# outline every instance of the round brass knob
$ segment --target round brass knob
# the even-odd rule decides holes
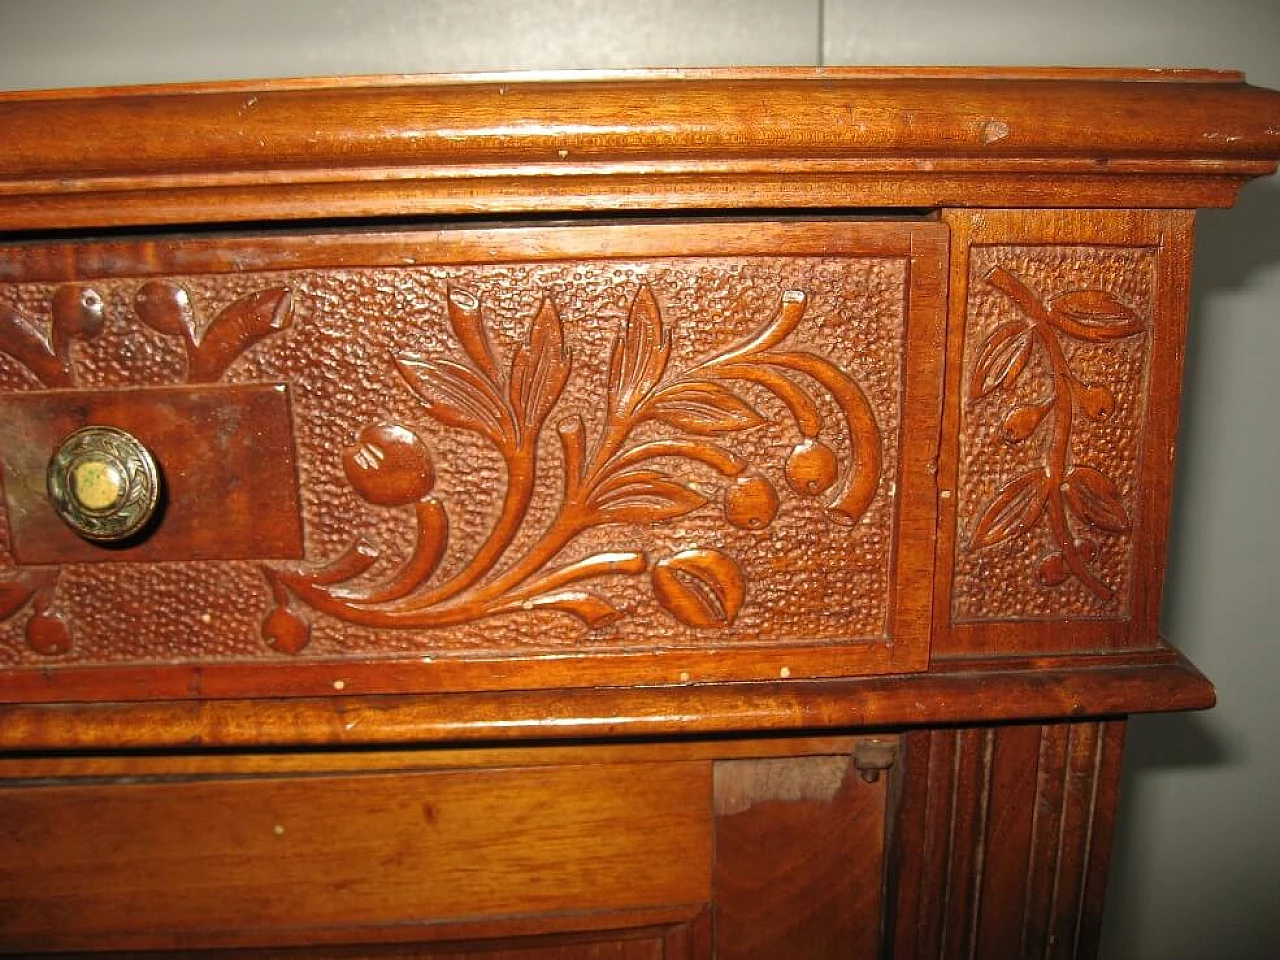
[[[48,493],[60,518],[82,537],[95,542],[111,542],[127,539],[145,526],[155,512],[160,492],[160,478],[155,458],[145,445],[127,431],[107,426],[89,426],[73,432],[62,441],[50,461],[47,472]]]

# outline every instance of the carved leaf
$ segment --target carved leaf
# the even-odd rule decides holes
[[[984,344],[975,363],[969,386],[969,399],[974,402],[998,388],[1012,385],[1025,368],[1030,357],[1032,342],[1032,329],[1022,320],[1012,320],[1003,324],[994,331]]]
[[[508,421],[502,401],[490,383],[468,368],[451,360],[421,357],[413,354],[401,354],[394,357],[397,367],[410,389],[426,406],[428,414],[444,425],[480,433],[499,445],[507,433],[506,425]]]
[[[548,609],[572,615],[582,621],[590,628],[595,629],[603,627],[620,619],[624,615],[616,607],[594,594],[581,591],[564,591],[538,596],[525,601],[520,606],[525,609]]]
[[[708,548],[694,548],[661,560],[655,565],[652,575],[652,583],[656,599],[676,619],[689,626],[699,628],[725,627],[733,622],[745,598],[746,585],[741,570],[732,558],[716,550]]]
[[[648,418],[659,420],[690,433],[702,435],[712,435],[743,430],[758,426],[765,422],[759,413],[730,390],[717,383],[700,381],[676,384],[655,396],[655,402],[645,410]]]
[[[1049,320],[1057,328],[1068,335],[1091,342],[1109,341],[1130,336],[1143,331],[1142,319],[1112,294],[1103,290],[1078,290],[1059,295],[1049,300]]]
[[[510,400],[521,423],[534,430],[542,424],[560,396],[570,373],[570,359],[565,347],[561,320],[550,300],[544,299],[530,328],[526,342],[517,347],[511,363]]]
[[[670,351],[670,338],[665,330],[659,307],[648,284],[640,287],[611,350],[607,386],[607,405],[610,410],[623,417],[629,415],[636,405],[656,387],[666,369]]]
[[[1120,493],[1114,482],[1096,469],[1085,466],[1074,466],[1065,475],[1063,486],[1064,497],[1069,508],[1084,521],[1098,528],[1115,533],[1127,532],[1130,527],[1130,522],[1122,502]]]
[[[695,491],[664,474],[651,470],[633,470],[617,474],[602,484],[589,500],[590,522],[594,524],[611,523],[653,524],[680,517],[707,504],[707,499]]]
[[[452,330],[465,351],[481,374],[496,385],[500,379],[498,365],[484,325],[478,298],[467,291],[451,289],[447,293],[448,313]]]
[[[997,495],[987,508],[979,522],[971,540],[970,549],[974,550],[990,546],[1025,532],[1038,520],[1045,506],[1049,491],[1048,475],[1041,469],[1032,469],[1009,482]]]
[[[7,619],[21,610],[30,600],[34,591],[32,587],[23,579],[0,580],[0,621]]]
[[[41,334],[18,310],[8,305],[0,305],[0,351],[12,357],[25,367],[46,387],[69,386],[71,382],[70,375]]]
[[[292,298],[285,287],[276,287],[243,297],[224,308],[207,327],[199,343],[191,353],[188,376],[189,381],[196,383],[217,381],[236,359],[257,342],[288,327],[292,316]]]

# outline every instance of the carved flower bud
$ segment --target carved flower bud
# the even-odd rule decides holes
[[[1115,405],[1115,398],[1109,389],[1103,385],[1081,389],[1078,395],[1081,408],[1087,418],[1094,421],[1102,421],[1108,419],[1114,411]]]
[[[270,612],[262,623],[262,635],[274,649],[290,654],[297,654],[308,645],[310,638],[310,625],[298,615],[283,607],[277,607]]]
[[[386,423],[364,427],[356,444],[343,452],[343,467],[352,488],[366,501],[381,506],[395,507],[416,503],[432,491],[435,479],[434,467],[425,445],[413,431],[399,424]]]
[[[1001,429],[1001,438],[1005,443],[1014,444],[1024,441],[1033,434],[1043,420],[1048,409],[1048,404],[1031,404],[1017,407],[1006,416]]]
[[[1059,585],[1066,581],[1070,575],[1063,555],[1057,551],[1046,556],[1041,560],[1037,570],[1037,576],[1041,584],[1047,587],[1051,587]]]
[[[732,525],[745,529],[764,529],[776,516],[779,503],[776,492],[769,481],[757,475],[746,475],[735,479],[725,492],[724,505],[724,515]]]
[[[104,326],[104,305],[101,295],[93,288],[80,284],[64,284],[54,292],[51,305],[55,328],[59,329],[66,339],[92,340],[100,334]]]
[[[817,496],[833,485],[838,476],[838,463],[834,452],[824,442],[811,438],[806,438],[794,447],[788,456],[784,470],[787,483],[796,494],[803,496]]]

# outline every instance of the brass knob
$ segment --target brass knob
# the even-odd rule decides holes
[[[111,542],[127,539],[145,526],[155,512],[160,492],[160,478],[155,458],[143,443],[126,431],[110,426],[89,426],[73,432],[62,441],[50,461],[47,472],[48,493],[60,518],[82,537],[95,542]]]

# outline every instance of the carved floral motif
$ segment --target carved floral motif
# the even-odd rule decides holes
[[[1006,481],[987,504],[970,537],[967,549],[974,552],[1023,535],[1044,521],[1056,547],[1038,562],[1037,578],[1044,587],[1055,587],[1074,577],[1099,599],[1109,600],[1115,592],[1089,568],[1098,553],[1097,543],[1087,535],[1077,535],[1072,522],[1100,535],[1128,533],[1131,523],[1116,483],[1098,468],[1075,460],[1071,439],[1077,412],[1095,422],[1105,421],[1115,413],[1115,397],[1108,385],[1088,385],[1073,372],[1063,348],[1062,336],[1096,345],[1143,334],[1145,325],[1135,311],[1108,292],[1100,289],[1073,290],[1042,301],[1026,284],[1003,267],[994,267],[985,279],[1017,305],[1021,315],[998,325],[981,346],[968,383],[968,399],[972,404],[998,391],[1011,389],[1037,350],[1049,374],[1048,392],[1041,400],[1013,407],[1004,416],[1000,437],[1008,444],[1022,444],[1046,429],[1044,462]]]
[[[554,416],[561,461],[560,499],[550,521],[527,545],[513,549],[537,489],[540,438],[574,370],[560,317],[551,299],[542,300],[522,340],[503,363],[490,343],[478,297],[458,288],[448,291],[447,318],[462,358],[399,353],[394,358],[401,379],[437,424],[483,437],[504,461],[506,479],[495,523],[461,568],[439,581],[435,577],[450,538],[448,512],[433,492],[435,471],[427,446],[411,425],[397,422],[367,425],[342,458],[347,480],[356,493],[378,507],[413,509],[416,525],[415,547],[400,568],[375,584],[356,582],[380,560],[381,548],[361,537],[336,559],[316,568],[287,570],[262,567],[277,604],[263,622],[264,637],[281,651],[298,652],[309,642],[310,628],[294,601],[345,621],[378,628],[432,628],[520,611],[547,610],[567,614],[596,629],[624,615],[605,594],[582,584],[608,575],[649,576],[654,596],[666,612],[689,627],[708,628],[730,625],[747,597],[743,571],[730,555],[710,547],[687,549],[654,562],[642,551],[602,551],[558,567],[551,566],[564,548],[587,530],[613,524],[656,525],[682,517],[709,505],[705,490],[664,466],[675,461],[722,477],[721,509],[726,523],[752,531],[767,527],[779,509],[778,491],[726,444],[733,435],[765,424],[744,386],[769,392],[786,408],[800,437],[783,467],[788,486],[799,496],[816,497],[836,488],[826,514],[836,523],[855,524],[874,499],[882,468],[881,437],[866,396],[849,376],[825,358],[784,346],[806,311],[806,293],[784,291],[776,314],[753,335],[708,359],[670,376],[671,336],[651,289],[642,284],[611,346],[603,405],[604,423],[593,438],[576,412]],[[853,457],[844,467],[822,437],[823,419],[809,384],[827,391],[842,414]],[[638,439],[636,429],[647,423],[666,427],[671,435]]]
[[[199,322],[186,289],[172,280],[151,280],[140,286],[133,303],[136,316],[144,325],[165,336],[180,339],[187,360],[186,383],[216,383],[234,361],[257,342],[290,326],[292,311],[289,290],[278,286],[238,299],[221,310],[206,324]],[[21,365],[45,388],[71,388],[79,385],[72,355],[73,343],[92,341],[101,335],[105,325],[104,298],[91,286],[75,283],[59,285],[52,294],[47,330],[12,304],[0,304],[0,350]],[[38,653],[50,655],[65,653],[71,648],[71,632],[65,617],[57,611],[54,596],[61,573],[61,567],[33,567],[13,572],[0,581],[0,622],[13,617],[29,605],[33,608],[25,629],[28,645]]]

